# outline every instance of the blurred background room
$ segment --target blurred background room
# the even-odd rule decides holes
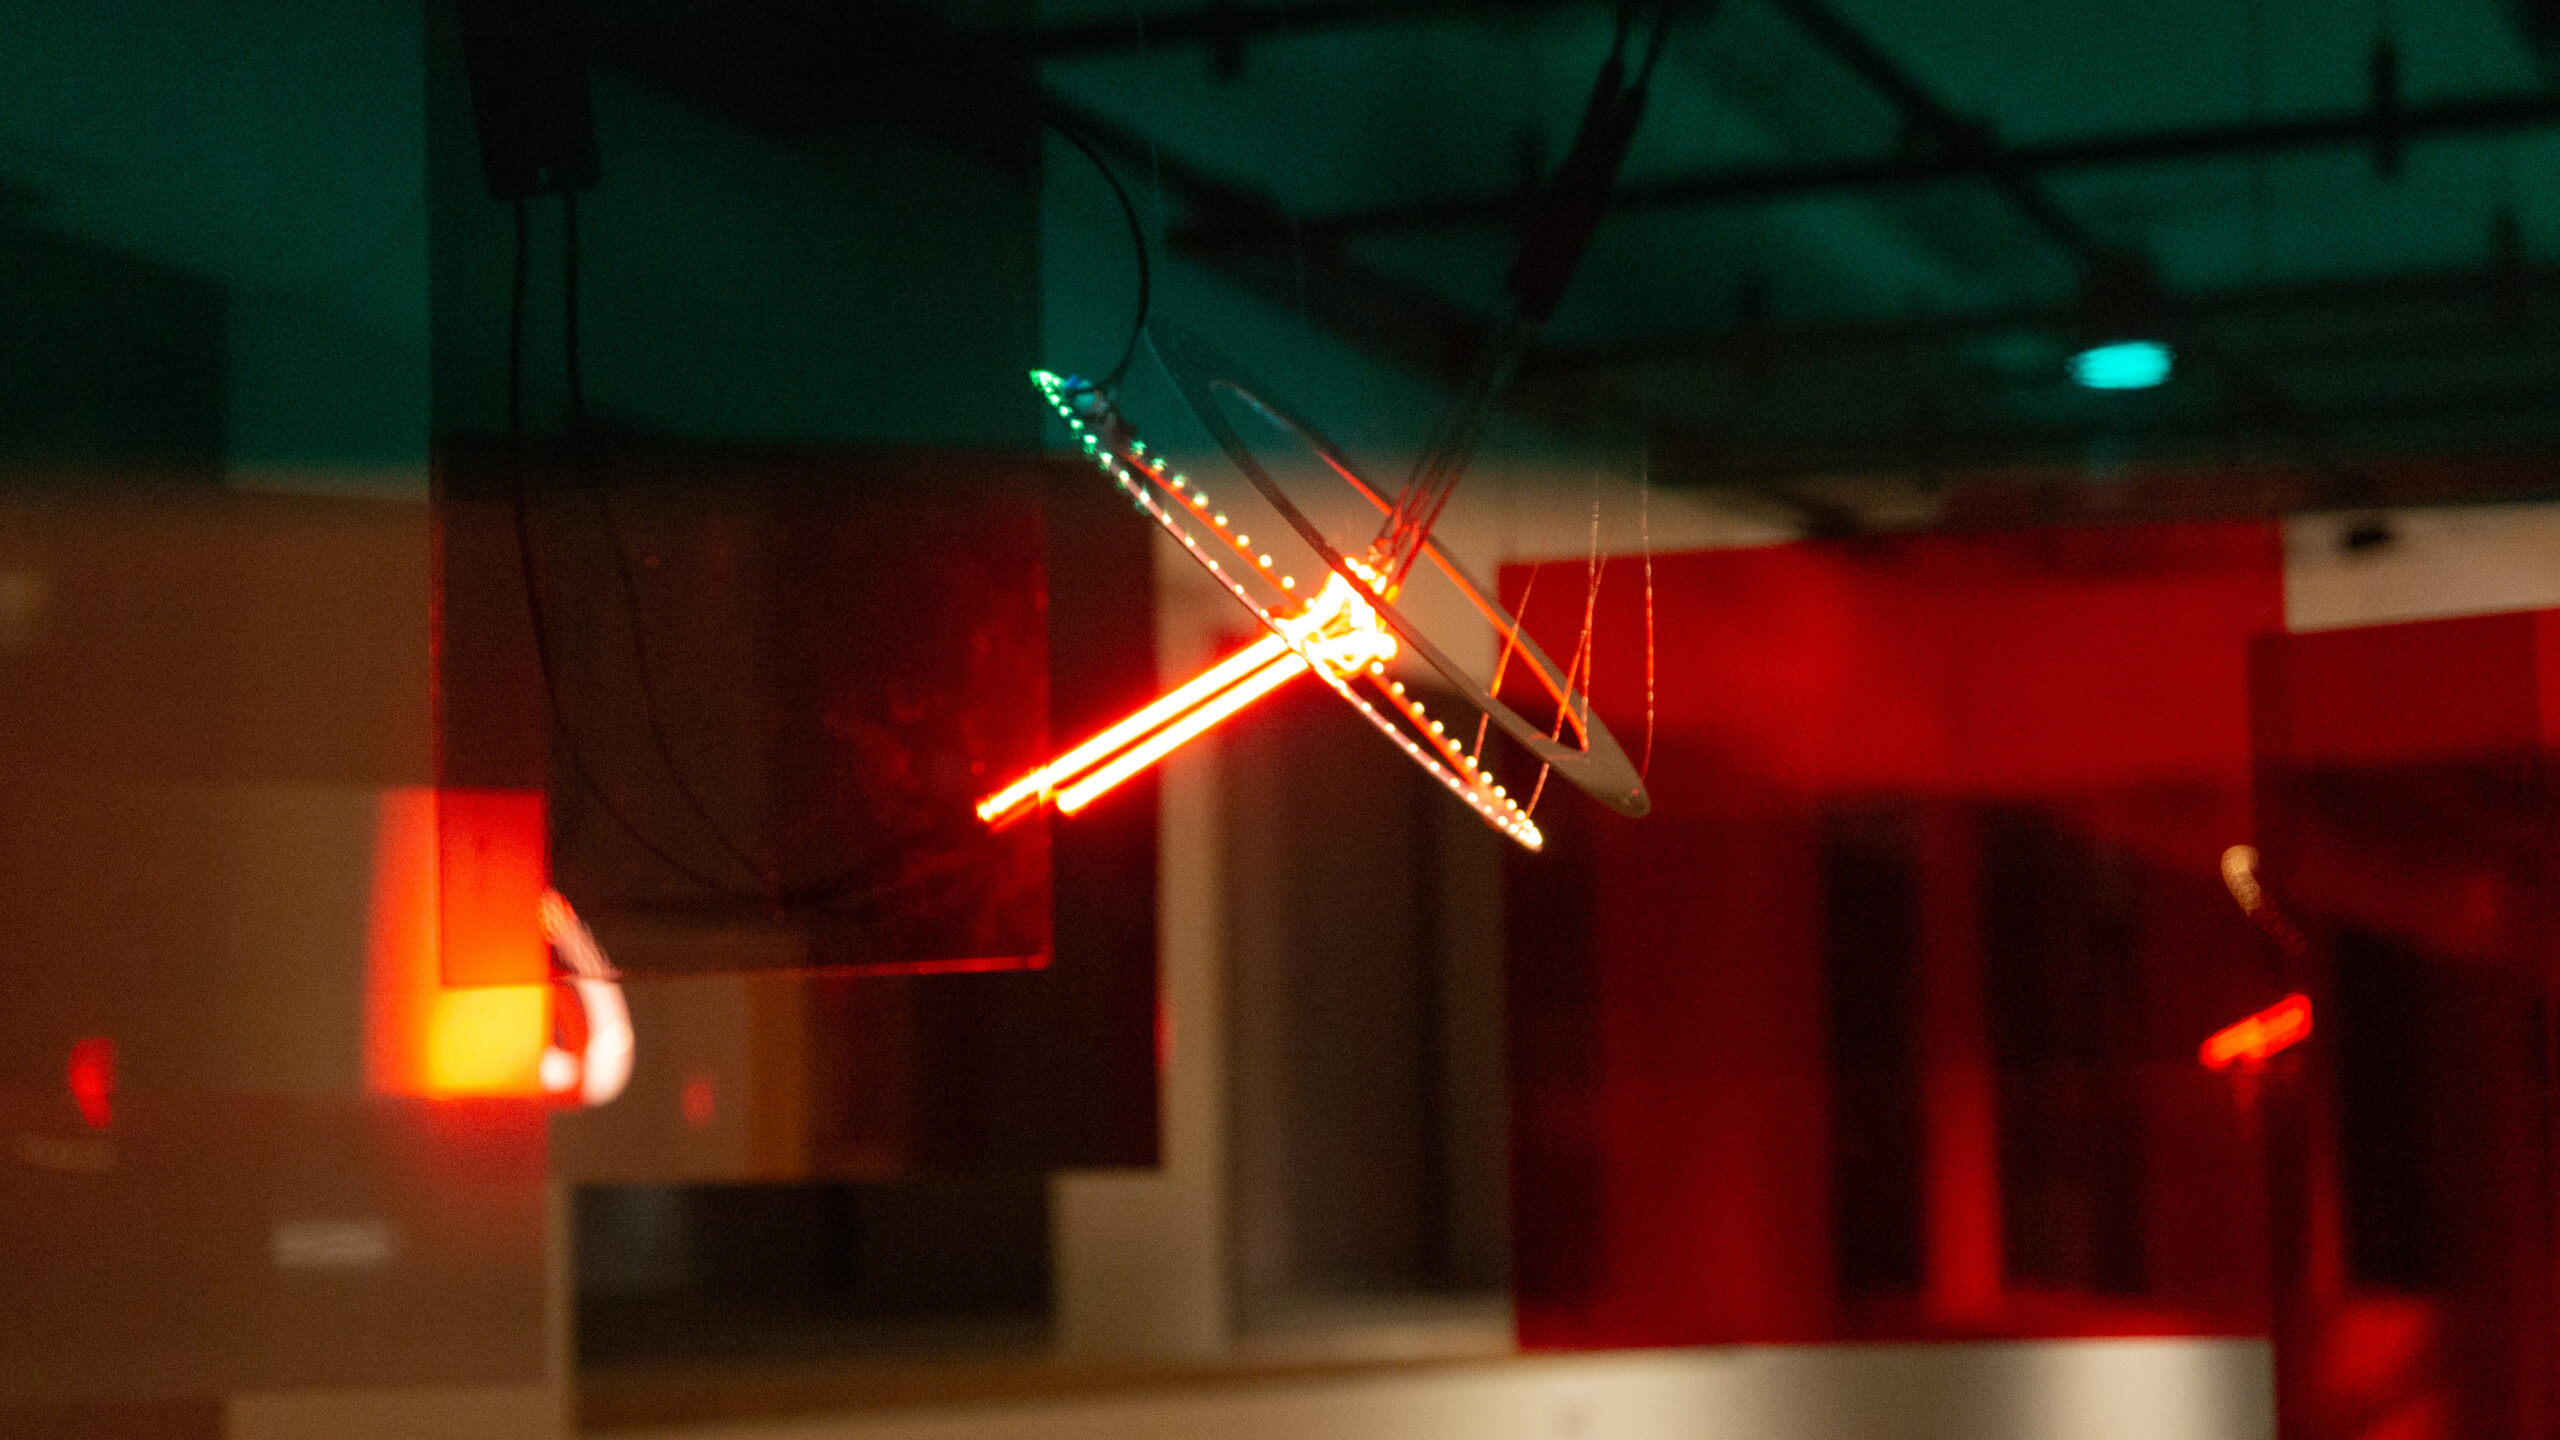
[[[2560,1426],[2560,4],[2540,0],[367,0],[0,1],[0,1382],[0,1440],[955,1440],[969,1436],[1415,1440],[2551,1440]]]

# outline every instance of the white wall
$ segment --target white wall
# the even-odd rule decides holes
[[[1124,1395],[743,1426],[625,1433],[633,1440],[1070,1440],[1197,1440],[1793,1440],[2255,1440],[2272,1432],[2271,1386],[2263,1343],[2130,1340],[1936,1347],[1757,1348],[1527,1359],[1460,1367],[1164,1389]]]
[[[2401,511],[2381,515],[2309,515],[2288,520],[2285,537],[2286,625],[2295,632],[2560,606],[2560,505],[2512,504]],[[2380,520],[2394,537],[2387,543],[2352,552],[2339,543],[2348,528]]]

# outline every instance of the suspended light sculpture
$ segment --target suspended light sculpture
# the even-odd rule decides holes
[[[1109,477],[1250,613],[1266,632],[1262,638],[984,801],[977,813],[991,824],[1006,823],[1047,800],[1068,815],[1296,676],[1312,673],[1494,828],[1534,850],[1543,838],[1521,804],[1388,668],[1408,651],[1467,691],[1486,696],[1505,728],[1573,774],[1590,767],[1589,737],[1597,736],[1602,767],[1614,758],[1620,790],[1641,804],[1642,782],[1579,692],[1562,683],[1552,662],[1521,636],[1517,647],[1533,671],[1552,680],[1560,713],[1582,743],[1569,746],[1535,729],[1440,656],[1393,606],[1400,581],[1373,562],[1380,550],[1358,558],[1340,555],[1274,485],[1265,493],[1332,568],[1311,596],[1299,600],[1300,582],[1234,529],[1205,489],[1146,448],[1092,383],[1039,371],[1033,378]],[[1206,348],[1185,337],[1171,337],[1164,350],[1179,373]],[[1486,594],[1433,547],[1425,547],[1473,596]],[[1241,448],[1231,451],[1251,476],[1261,468]]]
[[[1494,828],[1532,851],[1544,843],[1527,807],[1482,764],[1486,729],[1498,725],[1544,767],[1631,817],[1650,808],[1642,776],[1592,709],[1576,668],[1557,668],[1495,596],[1435,543],[1432,532],[1513,373],[1558,303],[1599,221],[1636,126],[1677,5],[1663,6],[1643,57],[1629,78],[1623,18],[1570,151],[1526,225],[1507,282],[1514,308],[1452,400],[1405,486],[1392,494],[1366,480],[1340,451],[1202,340],[1176,331],[1156,336],[1158,354],[1187,404],[1260,497],[1324,569],[1311,588],[1238,527],[1201,486],[1148,448],[1118,409],[1113,394],[1129,356],[1101,383],[1040,370],[1031,377],[1101,470],[1248,611],[1265,632],[1259,640],[980,802],[979,817],[1004,825],[1047,802],[1068,815],[1300,675],[1313,675]],[[1298,445],[1383,516],[1379,530],[1346,548],[1312,522],[1245,442],[1228,409],[1256,417]],[[1398,608],[1409,576],[1425,560],[1496,633],[1501,660],[1488,684],[1464,672]],[[1453,690],[1481,715],[1470,744],[1428,713],[1398,669]],[[1498,697],[1515,662],[1544,690],[1556,718],[1541,728]]]

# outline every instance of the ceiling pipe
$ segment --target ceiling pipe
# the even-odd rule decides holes
[[[2033,172],[2012,164],[1989,124],[1961,114],[1938,99],[1918,79],[1822,0],[1770,0],[1771,6],[1894,107],[1912,133],[1926,139],[1929,152],[1967,159],[2024,220],[2088,267],[2109,262],[2111,247],[2042,189]]]
[[[1760,203],[1817,195],[1908,189],[2008,175],[2046,176],[2084,171],[2223,161],[2322,149],[2367,149],[2376,145],[2381,133],[2373,110],[2361,108],[2343,113],[2153,130],[2064,140],[1763,166],[1739,166],[1621,187],[1614,206],[1618,213]],[[2390,131],[2403,143],[2547,128],[2560,122],[2560,94],[2536,93],[2415,104],[2398,110]],[[1516,220],[1517,198],[1507,194],[1434,200],[1301,217],[1295,222],[1306,234],[1342,237],[1501,226]],[[1268,238],[1250,231],[1206,231],[1188,238],[1209,245]]]
[[[1691,363],[1722,363],[1789,355],[1851,358],[2023,333],[2068,337],[2083,321],[2085,312],[2077,306],[2037,306],[1866,321],[1771,326],[1764,321],[1709,333],[1618,339],[1603,347],[1547,346],[1529,365],[1532,376],[1558,376]],[[2560,268],[2529,267],[2518,254],[2500,266],[2388,277],[2246,286],[2216,291],[2160,294],[2152,301],[2160,324],[2179,328],[2244,319],[2278,323],[2362,308],[2401,307],[2438,316],[2467,302],[2484,302],[2484,315],[2504,323],[2508,307],[2537,296],[2560,300]]]

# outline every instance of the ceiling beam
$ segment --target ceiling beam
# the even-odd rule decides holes
[[[2006,177],[2224,161],[2315,150],[2369,148],[2389,129],[2407,142],[2538,129],[2560,124],[2560,91],[2413,104],[2384,125],[2369,110],[2196,126],[1969,149],[1925,151],[1806,163],[1721,167],[1701,174],[1621,185],[1613,200],[1612,213],[1709,208],[1828,194],[1879,192]],[[1294,222],[1306,235],[1341,237],[1506,226],[1517,221],[1518,197],[1509,193],[1422,201],[1301,217]],[[1261,237],[1248,230],[1190,237],[1203,244],[1237,243]]]
[[[1527,362],[1530,375],[1554,376],[1692,363],[1746,362],[1791,357],[1851,359],[2020,333],[2071,336],[2085,320],[2084,312],[2071,305],[2002,308],[1871,321],[1828,322],[1795,326],[1737,326],[1711,332],[1621,339],[1602,346],[1545,346]],[[2560,301],[2560,268],[2540,267],[2510,271],[2484,267],[2393,276],[2253,285],[2159,296],[2156,313],[2165,329],[2241,320],[2277,323],[2385,307],[2402,307],[2438,316],[2449,306],[2486,301],[2510,310]]]
[[[2295,477],[2298,492],[2288,508],[2353,509],[2409,502],[2391,489],[2389,470],[2412,461],[2391,456],[2459,457],[2468,447],[2505,448],[2524,459],[2498,488],[2511,493],[2520,478],[2542,497],[2560,494],[2560,476],[2544,457],[2560,430],[2560,396],[2544,385],[2518,385],[2372,400],[2314,415],[2310,422],[2340,437],[2341,461],[2303,457],[2281,426],[2206,412],[2135,426],[2100,422],[2013,421],[1976,425],[1732,436],[1687,455],[1655,451],[1654,483],[1682,488],[1733,489],[1792,501],[1794,484],[1847,476],[1904,476],[1934,489],[1969,472],[2028,466],[2060,466],[2066,476],[2085,480],[2091,456],[2134,467],[2200,464],[2211,474],[2242,464],[2280,465]],[[2430,503],[2463,498],[2458,491],[2429,496]],[[2344,484],[2331,467],[2347,468],[2352,484]]]
[[[1247,5],[1227,1],[1122,17],[1055,23],[1016,33],[1000,42],[1042,59],[1083,57],[1195,45],[1228,46],[1289,34],[1486,18],[1495,15],[1525,15],[1569,8],[1598,8],[1601,0],[1292,0],[1289,4]]]
[[[2033,171],[2011,163],[1991,127],[1944,104],[1913,75],[1822,0],[1771,0],[1772,6],[1896,109],[1918,147],[1940,155],[1966,157],[1981,168],[1977,171],[2027,223],[2085,264],[2102,261],[2111,249],[2097,235],[2045,192]]]

